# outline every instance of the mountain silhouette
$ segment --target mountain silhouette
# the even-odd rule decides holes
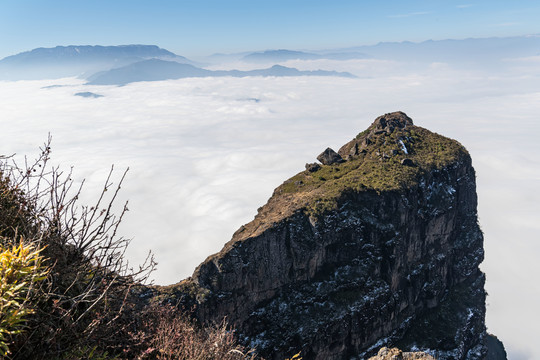
[[[98,73],[88,78],[88,85],[124,85],[135,82],[144,81],[156,81],[174,79],[204,77],[225,77],[223,76],[236,77],[261,76],[266,77],[273,76],[277,77],[292,76],[332,76],[352,78],[356,76],[346,72],[327,71],[323,70],[309,71],[303,71],[293,68],[275,65],[270,68],[246,71],[234,70],[219,70],[215,71],[203,69],[189,64],[182,64],[177,62],[154,59],[149,59],[118,68]]]

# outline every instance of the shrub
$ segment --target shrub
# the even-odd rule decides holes
[[[123,257],[130,240],[118,236],[118,228],[127,209],[127,203],[122,206],[119,217],[113,214],[114,204],[127,171],[123,173],[115,186],[112,168],[95,203],[91,206],[79,205],[78,200],[83,187],[74,185],[70,172],[65,173],[48,165],[51,151],[49,139],[34,162],[21,167],[7,158],[0,157],[0,247],[2,251],[2,275],[0,330],[1,357],[11,351],[10,359],[100,360],[115,359],[218,359],[222,360],[257,359],[254,351],[238,345],[233,332],[225,322],[207,327],[200,326],[186,313],[173,306],[147,302],[143,295],[150,289],[144,285],[155,264],[150,254],[146,263],[134,271]],[[44,260],[48,265],[46,273],[43,267]],[[24,243],[16,241],[22,236]]]
[[[224,320],[222,323],[206,327],[201,327],[190,318],[187,313],[180,310],[176,307],[168,304],[152,304],[145,309],[141,317],[141,329],[134,335],[142,346],[138,350],[137,355],[129,354],[129,358],[135,358],[141,360],[151,359],[168,360],[190,360],[209,359],[232,360],[251,359],[258,359],[253,349],[248,349],[238,344],[232,331]]]
[[[127,171],[122,175],[117,185],[113,185],[113,172],[112,168],[96,201],[92,206],[80,205],[78,201],[83,186],[74,186],[70,172],[65,173],[49,165],[49,158],[51,151],[49,139],[34,162],[25,162],[25,166],[20,166],[8,158],[0,158],[0,240],[3,247],[13,245],[16,241],[15,235],[19,234],[35,249],[42,248],[40,256],[50,260],[50,270],[45,278],[26,297],[26,304],[32,304],[33,313],[26,312],[18,321],[19,326],[24,325],[27,331],[17,333],[9,344],[13,359],[49,359],[60,358],[61,354],[75,353],[81,349],[93,349],[97,346],[112,353],[125,346],[128,340],[126,328],[135,320],[127,312],[134,308],[128,304],[131,289],[145,282],[155,263],[150,255],[147,262],[134,271],[123,257],[130,240],[118,236],[117,230],[127,209],[127,203],[122,207],[119,217],[113,214],[113,206]]]
[[[9,339],[14,335],[21,333],[24,327],[27,316],[35,311],[27,301],[29,293],[37,282],[44,280],[48,272],[43,265],[43,258],[40,254],[40,250],[35,248],[34,244],[25,244],[21,238],[18,246],[13,245],[6,247],[0,244],[0,356],[4,357],[10,353],[9,347],[10,343]]]

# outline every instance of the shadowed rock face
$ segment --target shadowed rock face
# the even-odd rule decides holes
[[[280,186],[252,222],[240,228],[220,253],[211,256],[196,269],[192,277],[177,285],[176,292],[196,305],[196,314],[202,322],[218,321],[225,317],[235,326],[242,342],[255,347],[268,359],[281,359],[301,351],[304,359],[363,359],[375,354],[381,346],[396,345],[405,351],[412,348],[429,349],[440,359],[483,359],[486,355],[484,318],[485,314],[484,274],[477,268],[483,259],[483,236],[477,224],[475,174],[469,155],[459,143],[415,126],[403,112],[382,115],[366,130],[339,150],[341,156],[348,155],[347,161],[300,173]],[[410,158],[415,166],[402,165],[403,158]]]

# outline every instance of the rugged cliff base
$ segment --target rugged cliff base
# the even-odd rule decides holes
[[[423,352],[403,352],[396,348],[389,349],[389,348],[384,347],[379,350],[376,356],[369,358],[369,360],[437,360],[432,356]]]
[[[180,299],[186,305],[194,305],[196,316],[203,322],[219,321],[225,317],[235,327],[242,342],[257,349],[269,359],[281,359],[301,351],[304,359],[364,359],[375,354],[383,346],[397,346],[405,351],[426,350],[439,359],[485,359],[487,352],[486,340],[484,275],[478,268],[483,259],[483,236],[477,223],[475,174],[469,154],[458,142],[416,126],[402,111],[378,117],[372,125],[336,152],[326,149],[318,158],[321,163],[307,164],[306,169],[280,185],[252,222],[241,227],[220,253],[211,256],[196,269],[192,277],[174,286],[161,290],[162,296]]]

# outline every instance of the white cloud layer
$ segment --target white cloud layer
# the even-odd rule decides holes
[[[532,359],[540,316],[537,300],[540,296],[540,268],[536,257],[540,254],[540,191],[540,118],[539,62],[532,61],[497,72],[456,70],[449,64],[438,64],[408,71],[398,63],[356,60],[339,63],[297,61],[289,64],[303,69],[328,68],[356,73],[358,79],[319,77],[285,78],[211,78],[132,84],[123,87],[85,86],[78,80],[0,82],[0,118],[2,133],[0,154],[34,155],[49,133],[53,134],[53,161],[66,168],[74,164],[76,179],[87,178],[86,199],[92,199],[97,193],[112,163],[118,168],[131,167],[121,196],[130,201],[130,211],[121,230],[125,236],[134,238],[128,256],[133,263],[141,262],[150,248],[154,251],[159,264],[155,279],[158,284],[174,283],[188,276],[205,257],[220,249],[238,227],[252,219],[258,207],[265,203],[276,186],[301,170],[328,146],[338,148],[368,126],[377,115],[398,110],[405,111],[418,125],[459,140],[469,149],[477,172],[480,222],[485,234],[486,259],[482,266],[487,275],[488,307],[487,328],[503,340],[512,359]],[[105,96],[97,99],[72,96],[81,91],[90,91]],[[67,86],[42,89],[54,83]]]

